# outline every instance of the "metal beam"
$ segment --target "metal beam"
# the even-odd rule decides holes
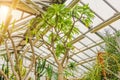
[[[97,26],[92,29],[91,30],[90,32],[94,33],[103,28],[107,26],[116,21],[120,19],[120,13],[118,13],[116,14],[107,20]]]
[[[16,9],[26,12],[30,14],[39,14],[39,12],[34,9],[33,9],[25,4],[21,1],[17,4]],[[9,6],[9,8],[12,3],[12,1],[8,0],[0,0],[0,5],[1,5]]]
[[[83,49],[79,51],[74,54],[70,55],[70,57],[75,56],[73,55],[79,54],[79,53],[89,49],[96,46],[101,44],[105,42],[103,41],[98,43],[97,43],[94,45],[92,45],[87,48]]]
[[[31,0],[27,0],[23,2],[25,4],[38,11],[40,13],[38,14],[43,13],[44,13],[44,10],[40,7],[38,7],[40,6],[36,4],[36,3]]]
[[[82,62],[77,63],[77,65],[81,65],[85,63],[89,63],[88,62],[96,60],[96,57],[91,57],[93,58],[89,58],[81,61]]]
[[[84,35],[81,35],[79,36],[73,40],[69,42],[72,44],[74,44],[84,38]]]
[[[80,0],[72,0],[71,3],[70,2],[67,6],[67,8],[73,8],[76,4],[80,2]]]

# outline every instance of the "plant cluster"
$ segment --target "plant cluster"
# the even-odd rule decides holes
[[[105,35],[103,38],[105,42],[104,51],[105,51],[104,53],[106,54],[102,54],[105,56],[102,56],[104,63],[105,64],[99,64],[101,63],[97,60],[94,66],[92,67],[94,68],[90,68],[90,71],[88,71],[82,80],[119,80],[120,78],[119,79],[120,66],[119,68],[120,64],[120,57],[119,59],[120,55],[120,31],[118,31],[113,34],[106,33],[106,37]],[[103,73],[103,68],[105,73],[104,75]],[[104,68],[101,66],[104,65]]]

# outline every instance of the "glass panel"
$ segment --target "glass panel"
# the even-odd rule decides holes
[[[17,10],[13,10],[12,14],[13,16],[12,21],[14,21],[20,19],[21,17],[22,12]]]
[[[86,35],[92,39],[92,40],[96,42],[97,41],[101,40],[101,38],[95,34],[93,33],[87,33]]]
[[[86,54],[90,56],[91,57],[95,56],[97,55],[90,50],[87,50],[83,52],[86,52],[83,54]]]
[[[115,22],[111,24],[116,30],[120,30],[120,20],[119,20],[115,21]]]
[[[88,28],[84,26],[81,22],[77,22],[76,25],[79,29],[80,31],[84,33],[85,32],[89,29]]]
[[[75,46],[79,49],[83,48],[84,47],[81,43],[77,42],[73,45]]]
[[[75,55],[76,56],[71,57],[77,61],[77,62],[82,60],[82,59],[78,57]]]
[[[105,0],[115,7],[115,10],[116,8],[119,12],[120,10],[120,0]]]
[[[88,44],[94,43],[92,41],[86,37],[79,42],[81,42],[88,46]]]
[[[84,71],[81,71],[81,75],[82,74],[87,71],[89,71],[87,69],[80,65],[78,67],[82,69]]]
[[[110,34],[113,34],[115,31],[111,28],[108,26],[104,28],[100,29],[102,30],[97,31],[104,36],[106,32]]]
[[[96,27],[98,25],[103,22],[103,21],[96,16],[95,16],[93,20],[92,27]]]
[[[111,8],[102,0],[96,1],[98,0],[84,0],[81,2],[85,2],[85,3],[90,5],[90,8],[103,18],[105,20],[106,20],[112,16],[114,15],[115,11]]]
[[[78,54],[81,59],[85,59],[89,57],[87,56],[83,53],[80,53]]]

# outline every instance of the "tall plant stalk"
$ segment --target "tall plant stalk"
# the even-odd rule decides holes
[[[29,40],[32,52],[32,62],[31,63],[28,71],[23,79],[24,80],[26,80],[28,78],[29,74],[35,65],[35,52],[33,46],[33,44],[30,36]]]
[[[5,73],[1,70],[0,71],[0,75],[2,75],[3,76],[5,80],[9,80],[9,79]]]
[[[14,64],[12,59],[11,58],[10,54],[7,43],[5,40],[5,44],[7,55],[9,62],[10,60],[11,69],[17,80],[18,79],[19,80],[19,77],[17,73],[14,68]]]
[[[13,48],[15,57],[16,63],[16,68],[18,72],[18,76],[19,76],[18,80],[21,80],[22,79],[21,76],[19,65],[18,56],[17,50],[14,42],[9,31],[8,32],[8,37],[10,38]]]

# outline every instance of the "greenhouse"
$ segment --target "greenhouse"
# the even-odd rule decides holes
[[[120,80],[120,0],[0,0],[0,80]]]

